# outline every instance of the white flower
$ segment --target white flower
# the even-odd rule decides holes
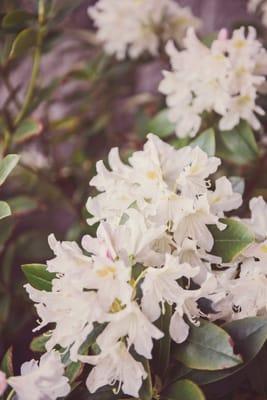
[[[166,253],[166,262],[163,268],[153,268],[151,267],[146,270],[145,278],[141,285],[143,297],[141,301],[142,309],[147,316],[152,322],[158,319],[163,309],[164,312],[164,303],[172,304],[177,303],[180,296],[183,296],[185,291],[178,285],[177,280],[184,276],[189,279],[198,274],[199,270],[200,269],[191,267],[189,264],[180,264],[179,259]]]
[[[249,207],[251,212],[251,218],[249,219],[243,219],[243,223],[244,222],[252,229],[255,234],[257,239],[260,240],[267,238],[267,204],[264,200],[262,196],[258,196],[260,197],[255,197],[251,199],[249,203]]]
[[[67,275],[73,279],[76,278],[80,280],[82,275],[88,272],[92,265],[92,260],[84,255],[83,255],[82,251],[78,245],[74,242],[66,242],[68,241],[61,242],[57,241],[54,235],[52,233],[48,238],[48,242],[51,249],[54,253],[56,257],[52,259],[47,261],[47,268],[49,272],[59,273]]]
[[[53,284],[52,292],[39,291],[28,285],[24,285],[32,301],[38,304],[35,305],[38,314],[41,319],[40,324],[35,330],[38,330],[50,323],[55,323],[55,328],[51,331],[51,335],[46,344],[46,348],[49,352],[58,344],[63,348],[70,349],[70,358],[76,362],[79,349],[93,328],[93,322],[104,322],[104,311],[100,306],[97,294],[92,291],[88,292],[78,288],[73,284],[71,280],[62,277],[59,279],[54,279]]]
[[[217,179],[215,183],[215,191],[208,191],[208,198],[209,202],[212,212],[220,217],[224,217],[224,212],[230,211],[237,208],[241,206],[242,202],[242,196],[238,193],[233,192],[232,184],[226,177],[222,177]]]
[[[114,385],[117,381],[118,385],[118,391],[122,388],[123,393],[135,397],[137,397],[143,381],[148,376],[141,362],[136,361],[128,351],[123,343],[119,342],[107,352],[101,353],[96,356],[80,356],[81,361],[91,364],[96,365],[92,370],[89,375],[86,382],[87,387],[90,392],[93,393],[98,389],[106,385]]]
[[[101,223],[97,231],[97,238],[92,238],[88,235],[84,236],[82,242],[83,246],[86,250],[95,254],[99,254],[100,248],[102,246],[102,252],[106,253],[110,258],[114,260],[119,257],[128,265],[131,263],[141,262],[146,264],[152,261],[153,262],[160,263],[162,257],[153,250],[153,245],[155,241],[161,239],[165,231],[165,227],[162,225],[157,226],[153,224],[148,225],[143,215],[138,211],[132,208],[126,210],[122,217],[125,221],[124,223],[113,228],[107,223]]]
[[[177,186],[181,191],[183,195],[190,196],[198,195],[206,192],[209,184],[206,180],[207,177],[215,172],[221,163],[220,159],[216,157],[208,157],[208,155],[198,147],[191,149],[191,153],[189,156],[188,163],[183,169],[177,179]]]
[[[4,393],[6,389],[7,385],[7,381],[6,374],[4,372],[0,371],[0,395],[1,397]]]
[[[140,56],[143,52],[147,52],[154,56],[158,53],[160,42],[173,38],[174,40],[181,41],[188,26],[193,26],[197,28],[200,24],[198,19],[193,16],[189,8],[182,8],[174,0],[158,0],[156,5],[153,0],[99,0],[94,7],[89,7],[88,12],[97,27],[97,38],[104,46],[105,51],[109,54],[113,54],[119,59],[124,59],[127,54],[132,58]]]
[[[21,365],[21,376],[12,377],[8,379],[8,383],[16,392],[18,400],[55,400],[62,396],[66,396],[70,391],[70,386],[67,378],[63,376],[64,372],[64,367],[61,361],[59,353],[54,351],[43,355],[39,362],[32,360]]]
[[[195,201],[191,210],[191,212],[184,216],[181,220],[176,229],[174,233],[174,238],[177,244],[180,245],[183,243],[184,239],[188,237],[192,239],[197,241],[198,245],[203,249],[209,251],[212,249],[214,241],[212,235],[209,230],[207,225],[215,224],[221,230],[225,228],[224,224],[220,223],[218,217],[217,217],[211,213],[210,208],[207,197],[207,195],[200,195]]]
[[[97,338],[97,343],[103,352],[107,351],[117,343],[119,339],[127,337],[127,346],[129,349],[132,344],[136,352],[148,359],[153,358],[151,353],[153,345],[153,338],[158,339],[162,338],[164,334],[155,326],[153,325],[141,311],[136,302],[133,302],[128,304],[126,308],[116,313],[110,314],[109,319],[109,324]]]
[[[256,38],[256,30],[250,26],[246,37],[244,27],[234,31],[231,38],[227,38],[223,31],[213,42],[210,48],[207,47],[197,39],[193,29],[189,29],[184,43],[186,48],[179,52],[171,42],[167,44],[166,49],[171,61],[172,71],[163,72],[164,77],[159,86],[159,91],[165,95],[168,108],[170,121],[176,124],[176,133],[178,137],[195,136],[201,125],[201,117],[203,112],[215,112],[221,117],[219,124],[220,130],[229,130],[235,127],[242,119],[246,121],[255,129],[260,129],[260,124],[255,114],[263,115],[265,111],[256,104],[257,94],[265,80],[267,53],[260,42]]]

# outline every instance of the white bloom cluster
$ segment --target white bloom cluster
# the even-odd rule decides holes
[[[65,396],[70,392],[70,386],[67,378],[63,376],[64,371],[64,367],[61,362],[60,353],[53,351],[43,355],[38,363],[37,361],[33,360],[24,363],[21,367],[21,376],[10,377],[7,382],[10,386],[14,388],[17,394],[16,400],[55,400],[60,397]]]
[[[149,360],[152,356],[153,339],[158,340],[164,335],[153,323],[161,316],[167,304],[173,306],[173,313],[170,324],[170,336],[179,344],[187,338],[189,327],[184,317],[197,325],[199,317],[204,315],[198,306],[198,299],[206,297],[216,289],[217,281],[212,274],[211,263],[221,261],[208,253],[213,245],[213,238],[208,228],[208,224],[216,224],[221,230],[225,226],[218,221],[224,213],[241,205],[241,195],[233,192],[230,182],[224,177],[218,179],[214,190],[210,189],[209,175],[215,172],[220,163],[218,158],[207,156],[201,149],[186,147],[177,151],[150,133],[143,150],[134,153],[126,166],[121,162],[117,149],[111,150],[109,157],[110,171],[106,168],[101,160],[97,165],[97,174],[90,183],[102,193],[88,200],[87,208],[93,216],[89,223],[100,222],[96,238],[85,235],[81,243],[87,255],[73,242],[58,243],[52,235],[48,241],[56,257],[47,262],[48,271],[57,273],[57,277],[52,281],[52,292],[39,291],[26,284],[27,291],[34,302],[41,321],[38,329],[53,322],[55,326],[46,345],[49,352],[57,345],[69,350],[71,361],[80,360],[95,366],[88,375],[87,384],[89,391],[94,392],[104,385],[117,383],[124,393],[136,397],[147,374],[142,363],[135,358],[135,353]],[[80,355],[79,350],[96,325],[104,327],[96,340],[100,353],[96,355]],[[189,289],[192,278],[197,285],[197,289]],[[189,284],[184,287],[180,283],[183,276]],[[137,272],[141,265],[141,272]]]
[[[166,307],[172,309],[169,330],[171,338],[178,343],[185,342],[189,332],[188,321],[198,326],[201,315],[212,320],[222,318],[228,320],[266,313],[267,293],[266,263],[267,259],[267,207],[262,198],[253,199],[251,203],[252,217],[244,221],[255,233],[257,241],[241,255],[237,263],[221,266],[221,259],[210,254],[214,240],[208,227],[215,224],[220,230],[226,227],[219,220],[225,213],[240,206],[242,201],[240,194],[234,193],[230,181],[224,177],[217,178],[214,187],[208,177],[215,173],[221,162],[217,157],[209,157],[199,148],[186,147],[176,150],[150,133],[143,149],[132,154],[127,165],[121,161],[117,149],[112,149],[109,155],[109,170],[101,160],[97,165],[97,174],[90,183],[100,192],[97,196],[88,200],[87,207],[92,216],[88,223],[99,222],[96,238],[86,235],[82,239],[83,250],[74,242],[58,242],[52,234],[48,242],[56,257],[46,263],[48,271],[55,274],[50,292],[37,290],[27,284],[25,288],[34,302],[40,319],[38,329],[47,325],[54,326],[46,343],[47,354],[40,361],[39,369],[29,375],[9,379],[9,383],[18,391],[19,399],[24,400],[24,382],[36,393],[34,399],[43,399],[39,394],[43,390],[51,400],[67,391],[68,385],[63,375],[62,365],[49,365],[49,371],[45,366],[48,357],[54,357],[58,354],[53,349],[58,346],[68,352],[70,359],[92,365],[86,383],[89,391],[93,393],[105,385],[116,386],[116,390],[137,398],[147,374],[142,360],[152,358],[153,341],[163,338],[163,333],[154,323],[165,311]],[[84,345],[90,335],[95,336],[98,351],[84,355]],[[202,297],[208,299],[214,311],[209,315],[200,305]],[[39,382],[44,367],[44,378],[41,382],[50,384],[46,390]],[[52,375],[55,366],[59,369]]]
[[[246,249],[236,262],[228,266],[227,271],[219,271],[216,273],[217,285],[216,289],[211,297],[213,301],[213,308],[217,313],[209,317],[213,320],[221,319],[229,321],[242,318],[261,315],[266,317],[267,313],[267,204],[262,197],[252,198],[250,202],[251,218],[242,221],[251,229],[255,236],[255,242]]]
[[[183,37],[187,28],[191,26],[198,28],[201,22],[193,15],[188,7],[182,8],[173,0],[99,0],[94,7],[89,7],[88,13],[94,21],[97,28],[97,37],[100,42],[104,44],[105,51],[109,54],[113,54],[119,59],[124,59],[127,54],[132,58],[136,58],[144,52],[148,52],[152,55],[156,55],[159,49],[161,40],[164,42],[171,38],[179,43]]]
[[[262,19],[262,22],[265,27],[267,26],[267,1],[265,0],[249,0],[248,5],[248,11],[251,13],[255,13],[259,11],[261,15]]]
[[[256,37],[256,30],[250,26],[246,37],[244,26],[233,32],[232,37],[227,38],[227,31],[222,30],[209,48],[202,43],[196,36],[194,30],[190,28],[184,41],[185,49],[180,51],[176,49],[172,42],[168,42],[166,50],[170,58],[172,71],[163,71],[164,77],[159,86],[159,91],[167,96],[166,100],[169,111],[169,118],[176,126],[176,133],[178,137],[195,136],[201,127],[203,112],[215,112],[220,116],[219,125],[220,130],[229,130],[235,127],[242,119],[246,121],[256,130],[261,127],[256,114],[263,115],[265,111],[256,104],[258,90],[265,80],[267,60],[267,53]]]

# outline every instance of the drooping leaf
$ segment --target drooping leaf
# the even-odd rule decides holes
[[[24,142],[30,139],[35,136],[39,135],[41,133],[42,129],[42,124],[38,121],[37,121],[32,118],[28,118],[24,120],[23,120],[17,128],[14,133],[12,137],[13,142],[17,144]]]
[[[5,181],[8,176],[18,163],[20,157],[17,155],[13,154],[9,154],[1,160],[0,161],[0,185],[2,185]]]
[[[222,223],[226,225],[225,229],[221,231],[215,226],[208,226],[213,236],[214,240],[214,244],[213,248],[211,252],[215,255],[221,257],[224,263],[230,262],[238,256],[244,250],[252,243],[253,243],[255,239],[254,235],[246,225],[236,220],[227,218],[221,220]]]
[[[4,372],[5,373],[7,377],[12,376],[14,375],[13,364],[13,350],[11,346],[4,355],[0,365],[0,370]]]
[[[267,340],[267,317],[250,317],[238,320],[225,324],[223,328],[229,333],[235,342],[238,349],[246,362],[254,358],[259,352]]]
[[[223,158],[237,164],[242,165],[247,164],[255,160],[258,156],[259,152],[257,144],[255,139],[254,134],[247,122],[242,121],[235,127],[229,131],[219,131],[217,137],[217,147],[218,155]]]
[[[51,273],[47,270],[46,265],[40,264],[25,264],[27,265],[22,265],[22,270],[31,286],[39,290],[50,291],[51,291],[52,287],[52,280],[56,277],[56,273]]]
[[[205,400],[205,397],[201,389],[193,382],[189,380],[185,379],[184,380],[180,380],[169,386],[165,389],[161,396],[162,400]]]
[[[215,134],[214,130],[211,128],[206,130],[196,137],[190,144],[190,146],[194,147],[198,146],[210,156],[214,156],[215,154],[216,147],[215,140]]]
[[[37,33],[35,29],[31,28],[26,28],[19,33],[12,44],[11,51],[10,50],[9,58],[15,58],[19,57],[24,56],[26,52],[37,44]]]
[[[11,210],[9,204],[4,201],[0,201],[0,219],[6,218],[7,217],[11,215]]]
[[[174,352],[174,357],[185,365],[190,368],[210,371],[226,369],[238,365],[243,362],[241,356],[234,353],[232,340],[228,333],[213,323],[202,321],[200,327],[191,326],[189,335],[187,339],[183,344],[175,345]]]
[[[154,117],[148,122],[146,130],[147,130],[147,133],[151,132],[160,137],[163,138],[167,137],[175,131],[175,125],[169,121],[168,115],[168,111],[169,110],[165,109],[161,111]]]

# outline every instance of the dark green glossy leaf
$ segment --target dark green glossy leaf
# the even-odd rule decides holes
[[[39,264],[25,264],[27,265],[22,265],[22,270],[31,286],[39,290],[51,291],[52,287],[52,281],[56,276],[56,274],[48,272],[46,266],[47,265]]]
[[[214,324],[203,320],[200,327],[191,326],[189,336],[185,342],[174,347],[174,357],[185,365],[190,368],[210,371],[226,369],[238,365],[242,362],[242,358],[238,355],[234,353],[233,344],[231,338],[226,331]]]
[[[249,318],[245,318],[241,320],[238,320],[225,324],[223,328],[229,333],[235,342],[238,349],[246,362],[254,358],[259,352],[263,346],[267,339],[267,318],[263,317],[251,317]]]
[[[250,231],[248,227],[242,223],[233,219],[227,218],[220,221],[228,226],[225,229],[221,231],[215,226],[208,226],[213,236],[214,240],[214,244],[213,248],[211,252],[215,255],[221,257],[224,263],[230,262],[238,256],[244,250],[255,240],[254,234]]]
[[[215,154],[216,147],[215,142],[215,133],[213,129],[207,129],[207,130],[203,132],[194,139],[190,144],[190,146],[194,147],[198,146],[210,156],[214,156]]]
[[[111,400],[120,399],[119,395],[114,394],[111,388],[110,387],[106,387],[99,390],[95,393],[90,393],[87,388],[81,385],[78,386],[78,387],[71,392],[67,398],[69,400]]]
[[[245,121],[241,121],[239,125],[234,128],[230,131],[222,131],[218,132],[217,139],[217,145],[218,155],[225,159],[237,164],[243,165],[249,163],[253,161],[257,158],[259,153],[258,148],[253,132],[250,127]]]
[[[162,400],[205,400],[205,397],[203,393],[199,387],[193,382],[189,380],[185,379],[176,382],[167,387],[162,394]]]

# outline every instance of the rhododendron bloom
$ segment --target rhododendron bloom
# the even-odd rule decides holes
[[[65,396],[70,392],[70,386],[67,378],[63,376],[64,372],[64,367],[61,361],[59,353],[55,351],[51,351],[50,353],[47,353],[42,356],[39,362],[32,360],[21,365],[21,376],[12,377],[8,379],[8,384],[14,388],[16,392],[18,400],[55,400],[60,397]]]

